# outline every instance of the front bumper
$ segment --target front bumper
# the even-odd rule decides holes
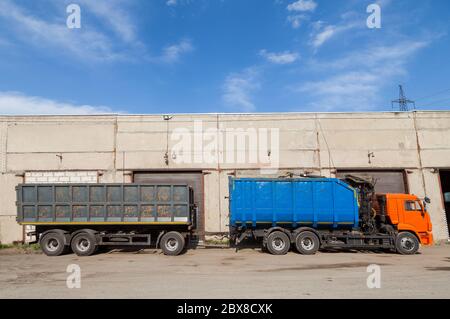
[[[428,231],[426,232],[420,232],[419,235],[420,243],[423,245],[432,245],[434,242],[433,236],[432,232]]]

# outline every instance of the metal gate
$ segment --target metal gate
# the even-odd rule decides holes
[[[150,172],[147,171],[143,172],[138,171],[133,173],[133,181],[136,183],[186,183],[194,190],[194,203],[197,205],[198,209],[196,232],[200,240],[204,240],[204,197],[203,176],[202,172],[182,171],[176,171],[160,172],[162,171]]]
[[[408,189],[407,185],[404,171],[373,171],[357,170],[353,171],[349,170],[340,170],[336,173],[338,178],[343,177],[348,174],[355,175],[363,178],[374,179],[375,181],[375,191],[378,193],[408,193]]]

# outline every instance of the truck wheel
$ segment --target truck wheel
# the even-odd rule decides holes
[[[64,244],[64,238],[62,234],[58,233],[47,233],[40,241],[40,246],[42,251],[48,256],[58,256],[62,254],[66,251],[66,248]]]
[[[419,242],[416,236],[408,232],[402,232],[397,235],[395,244],[397,252],[404,255],[410,255],[414,254],[418,251],[419,247]]]
[[[178,232],[172,231],[163,235],[161,239],[160,246],[162,250],[165,255],[174,256],[179,255],[183,250],[185,245],[185,241],[184,237]]]
[[[267,248],[270,253],[274,255],[285,255],[290,249],[290,241],[288,235],[283,232],[279,231],[275,231],[271,233],[270,233],[267,239]]]
[[[311,255],[315,254],[318,250],[320,245],[319,239],[316,234],[310,231],[304,231],[299,233],[296,237],[296,239],[295,243],[297,251],[301,254],[306,255]]]
[[[71,244],[72,251],[77,255],[80,256],[89,256],[93,254],[97,251],[98,245],[97,247],[97,242],[94,234],[86,232],[83,232],[78,234],[72,239]]]

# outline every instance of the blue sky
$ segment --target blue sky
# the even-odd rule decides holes
[[[77,0],[0,0],[0,114],[72,114],[121,112],[128,113],[255,112],[374,111],[391,110],[391,100],[398,96],[398,84],[403,84],[408,98],[415,100],[418,109],[450,109],[450,2],[446,0],[368,0],[327,0],[111,0],[107,1]],[[381,29],[370,29],[366,26],[367,6],[375,1],[381,6]],[[73,2],[81,7],[81,29],[68,29],[66,7]]]

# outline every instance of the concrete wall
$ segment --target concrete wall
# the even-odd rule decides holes
[[[408,113],[383,112],[377,113],[303,113],[247,114],[175,115],[167,121],[160,115],[0,117],[0,242],[4,243],[22,239],[22,230],[15,222],[15,199],[14,186],[24,180],[24,176],[37,178],[37,174],[46,172],[52,180],[63,171],[65,177],[78,177],[76,172],[85,171],[97,172],[99,182],[130,182],[132,170],[189,170],[198,169],[204,171],[206,232],[226,232],[228,228],[228,174],[239,176],[259,176],[266,173],[260,171],[261,164],[248,162],[242,163],[225,163],[195,161],[190,163],[178,163],[174,158],[179,158],[180,154],[171,151],[178,141],[166,138],[179,130],[191,130],[193,140],[208,132],[209,137],[219,140],[231,129],[277,129],[279,136],[279,171],[269,176],[278,176],[290,172],[319,174],[333,177],[338,169],[406,169],[409,190],[420,196],[429,196],[432,201],[429,208],[434,226],[434,234],[437,241],[448,238],[447,224],[443,207],[437,169],[450,169],[450,112],[420,112]],[[188,154],[194,159],[200,153],[204,155],[208,150],[195,149]],[[227,157],[229,150],[218,143],[220,156]],[[164,155],[168,148],[169,162],[166,166]],[[271,154],[261,155],[273,158],[275,150]],[[246,147],[254,149],[255,143]],[[368,153],[374,155],[369,160]]]

